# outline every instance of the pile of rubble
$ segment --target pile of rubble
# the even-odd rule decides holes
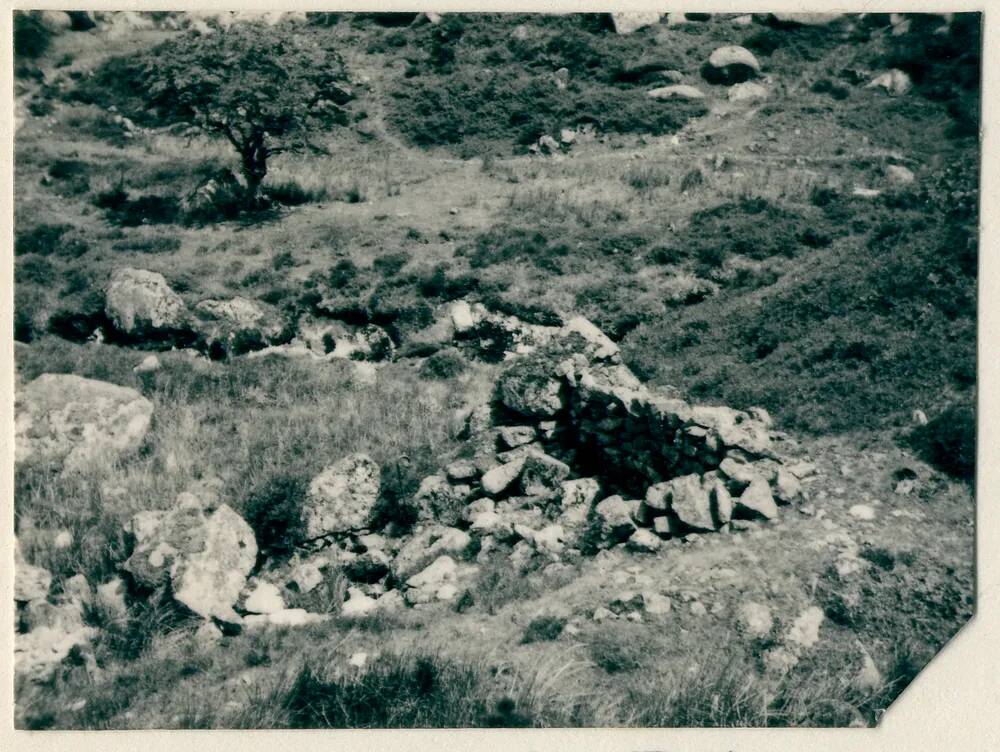
[[[425,478],[409,503],[417,524],[407,531],[394,522],[374,529],[376,507],[382,500],[381,467],[364,453],[339,458],[312,479],[297,510],[297,552],[290,558],[262,557],[252,527],[221,498],[222,482],[204,478],[179,495],[171,508],[137,513],[127,528],[133,544],[118,579],[100,587],[138,595],[167,592],[180,607],[205,619],[199,634],[215,638],[224,632],[267,625],[301,625],[329,619],[330,613],[288,607],[288,603],[335,581],[348,583],[330,610],[348,618],[461,598],[488,557],[507,555],[513,573],[538,556],[553,562],[618,546],[635,553],[654,553],[670,538],[686,538],[773,518],[801,492],[799,477],[811,471],[808,464],[786,467],[772,449],[767,412],[696,406],[647,389],[621,362],[617,346],[587,320],[577,317],[561,327],[538,327],[513,331],[503,347],[515,347],[497,380],[493,401],[468,412],[464,450],[437,474]],[[58,635],[49,653],[38,646],[52,634],[27,628],[18,635],[18,665],[29,674],[42,675],[72,647],[86,644],[94,631],[76,620]],[[17,574],[24,614],[37,613],[45,572],[20,561]],[[483,310],[458,304],[451,312],[457,331],[468,336],[485,322],[504,324]],[[83,581],[62,599],[84,600],[91,587]],[[72,608],[61,601],[46,608]]]

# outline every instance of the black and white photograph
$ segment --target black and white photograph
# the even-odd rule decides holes
[[[873,728],[976,613],[977,350],[984,13],[974,12],[512,12],[271,11],[13,10],[13,132],[12,329],[11,527],[13,727],[22,731],[214,729]]]

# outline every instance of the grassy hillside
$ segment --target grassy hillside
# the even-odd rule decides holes
[[[910,33],[895,36],[880,15],[819,27],[737,22],[732,14],[616,35],[603,15],[446,14],[439,24],[410,25],[404,14],[317,14],[288,34],[318,35],[344,57],[353,96],[346,125],[312,135],[319,151],[273,156],[265,183],[267,211],[191,212],[186,200],[209,179],[239,168],[230,144],[160,122],[140,98],[143,54],[176,36],[161,16],[154,26],[114,37],[95,30],[52,34],[25,25],[18,47],[14,327],[18,384],[44,373],[71,373],[133,387],[155,404],[153,428],[137,455],[72,476],[30,464],[16,469],[15,528],[29,561],[53,570],[56,593],[74,573],[100,584],[115,574],[128,545],[122,526],[138,511],[163,508],[194,480],[219,475],[224,498],[242,515],[293,498],[327,464],[349,452],[368,452],[382,468],[384,507],[395,510],[429,475],[464,453],[463,410],[487,401],[500,365],[459,352],[447,327],[448,304],[461,298],[542,326],[583,314],[619,343],[627,366],[662,392],[703,403],[768,409],[793,455],[819,465],[806,501],[748,532],[670,545],[659,555],[535,560],[516,578],[506,555],[484,559],[467,601],[353,623],[337,616],[349,581],[339,574],[295,604],[337,617],[307,629],[243,633],[206,645],[166,602],[137,603],[123,623],[96,612],[98,677],[69,664],[44,687],[19,685],[18,724],[33,728],[622,725],[842,725],[871,723],[969,616],[972,608],[978,226],[978,16],[958,16],[943,35],[939,20],[913,18]],[[368,384],[348,362],[239,357],[214,361],[181,351],[160,353],[161,370],[135,374],[145,350],[94,341],[110,274],[123,265],[160,272],[187,303],[242,296],[273,305],[281,318],[378,324],[392,336],[395,355]],[[764,101],[730,101],[729,87],[707,83],[701,70],[714,48],[744,44],[760,59]],[[827,616],[817,651],[775,685],[765,670],[765,657],[804,609],[817,603]],[[651,582],[670,594],[674,610],[656,620],[594,622],[594,610]],[[735,628],[735,613],[748,600],[770,603],[777,618],[769,634],[751,640]],[[865,84],[891,66],[908,72],[914,89],[897,97]],[[703,99],[658,101],[645,92],[674,82],[698,86]],[[858,685],[859,644],[879,666],[880,682]],[[537,146],[566,128],[574,137],[550,155]],[[844,557],[865,562],[858,580],[840,571]],[[880,510],[873,524],[850,511],[860,502]],[[49,533],[65,528],[73,535],[69,547],[56,548]],[[363,672],[347,662],[360,651],[372,656]],[[895,492],[911,476],[920,482],[911,496]]]

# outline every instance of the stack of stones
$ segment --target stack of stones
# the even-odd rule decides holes
[[[547,345],[512,361],[499,377],[491,409],[474,412],[468,423],[472,456],[452,463],[444,475],[428,478],[416,499],[421,505],[451,497],[455,517],[444,524],[471,523],[472,530],[487,533],[512,526],[523,538],[577,545],[585,528],[601,530],[600,542],[606,545],[632,540],[633,549],[654,549],[660,538],[720,530],[736,519],[772,519],[778,515],[778,505],[792,502],[801,492],[800,480],[771,449],[770,418],[762,408],[745,412],[725,407],[697,406],[651,392],[622,364],[617,346],[589,322],[581,318],[571,320]]]

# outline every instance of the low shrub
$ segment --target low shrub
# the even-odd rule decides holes
[[[599,667],[610,674],[633,671],[639,668],[642,664],[646,654],[641,642],[636,639],[636,635],[627,632],[623,635],[619,629],[602,629],[589,640],[588,649],[591,660]]]
[[[43,287],[51,287],[55,282],[55,276],[56,272],[51,262],[43,256],[32,254],[16,258],[14,271],[16,284],[36,284]]]
[[[244,504],[244,516],[254,531],[260,554],[266,556],[288,556],[304,537],[305,533],[302,511],[307,485],[306,481],[300,477],[288,475],[275,475],[254,488]]]
[[[126,238],[115,242],[112,247],[115,251],[124,252],[133,252],[147,254],[154,254],[172,252],[180,249],[182,243],[179,237],[171,236],[154,236],[152,237],[138,237]]]
[[[33,253],[43,257],[52,254],[62,256],[77,257],[87,250],[87,245],[83,240],[64,237],[74,229],[70,224],[40,224],[24,230],[16,229],[15,236],[15,255]]]
[[[924,426],[919,427],[910,434],[909,443],[928,462],[956,477],[972,482],[975,478],[976,456],[976,415],[973,406],[965,404],[951,406],[932,419]]]
[[[357,266],[349,259],[340,259],[331,270],[328,279],[330,286],[335,289],[346,288],[358,275],[359,271]]]
[[[168,224],[180,222],[181,217],[181,203],[176,197],[151,194],[143,195],[133,199],[123,187],[119,186],[97,195],[94,201],[95,206],[104,210],[110,223],[124,227],[134,227],[151,224]]]
[[[419,373],[424,378],[436,380],[444,380],[454,378],[467,370],[468,364],[462,355],[457,350],[450,349],[434,353],[420,365]]]
[[[263,193],[270,200],[285,206],[297,206],[309,203],[315,203],[329,199],[329,194],[325,188],[306,188],[291,178],[283,181],[270,183],[263,186]]]
[[[288,690],[277,700],[286,714],[289,728],[444,728],[481,725],[486,709],[475,698],[481,694],[479,676],[472,666],[460,665],[439,657],[421,656],[415,658],[383,653],[360,674],[334,679],[324,679],[311,667],[302,668]]]
[[[391,277],[397,275],[410,260],[410,254],[405,251],[398,251],[383,254],[374,259],[372,266],[375,272],[384,277]]]
[[[527,625],[521,640],[522,644],[526,644],[537,642],[552,641],[558,639],[562,632],[565,626],[566,620],[558,617],[550,616],[541,616],[535,618]]]
[[[33,59],[41,57],[48,49],[51,43],[52,34],[38,16],[38,11],[30,11],[14,10],[13,36],[15,57],[23,59]]]

